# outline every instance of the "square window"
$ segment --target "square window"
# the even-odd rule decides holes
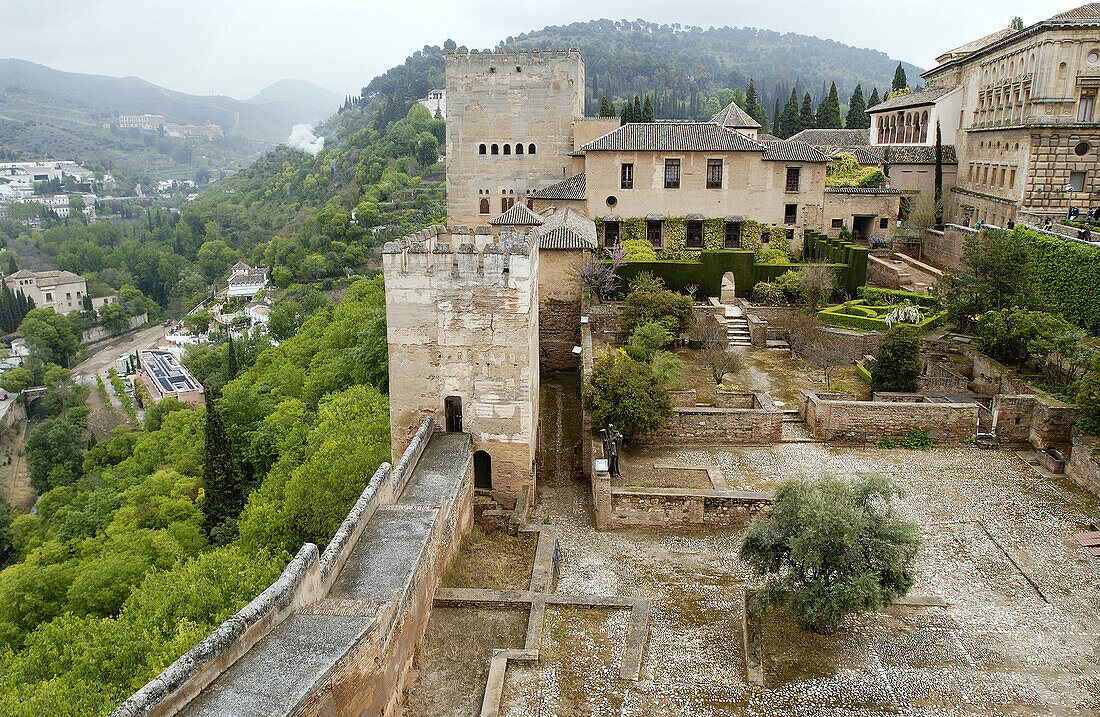
[[[633,163],[623,163],[621,166],[621,189],[633,189]]]
[[[831,222],[831,227],[835,229],[843,228],[844,224],[842,219],[833,219]]]
[[[680,188],[680,159],[665,159],[665,165],[664,184],[665,188]]]
[[[709,189],[722,188],[723,160],[719,159],[707,159],[707,172],[706,187]]]
[[[742,224],[739,222],[725,222],[724,242],[723,245],[725,249],[739,249],[741,245]]]
[[[685,222],[685,243],[687,248],[692,249],[701,249],[703,246],[703,221],[693,220]]]
[[[619,243],[620,237],[620,223],[616,221],[609,221],[603,223],[604,231],[604,242],[606,247],[614,247]]]
[[[797,220],[797,204],[785,204],[784,221],[785,224],[795,224]]]
[[[647,238],[655,249],[662,249],[663,239],[662,233],[663,222],[658,220],[648,220],[646,223]]]
[[[799,191],[800,179],[800,167],[788,167],[786,170],[786,191],[791,192],[795,192]]]
[[[1085,172],[1082,171],[1078,172],[1070,172],[1070,181],[1071,191],[1076,192],[1080,192],[1084,191],[1085,176]]]
[[[884,217],[880,218],[880,229],[888,229],[889,221],[887,217]]]

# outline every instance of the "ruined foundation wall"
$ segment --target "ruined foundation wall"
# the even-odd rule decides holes
[[[975,435],[979,410],[976,404],[835,400],[812,392],[802,391],[799,401],[800,412],[815,438],[832,442],[866,442],[903,436],[914,429],[925,429],[936,443],[962,443]]]

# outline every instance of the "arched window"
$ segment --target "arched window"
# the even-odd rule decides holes
[[[922,115],[921,122],[921,142],[928,142],[928,123],[929,125],[928,114],[926,110]]]
[[[536,154],[536,149],[535,144],[532,143],[528,145],[528,154],[532,155]]]
[[[503,144],[503,154],[506,155],[510,155],[511,153],[511,145],[507,144]]]
[[[473,464],[474,486],[477,489],[492,490],[491,456],[483,450],[478,450],[473,455]]]
[[[480,201],[480,214],[487,215],[490,213],[490,206],[488,198],[482,198]]]
[[[487,148],[486,144],[483,143],[479,145],[479,154],[484,156],[487,152]]]
[[[524,153],[524,147],[522,143],[517,143],[515,149],[515,154],[518,155],[523,155]]]
[[[491,145],[491,154],[494,155],[498,155],[499,153],[499,146],[495,143]]]

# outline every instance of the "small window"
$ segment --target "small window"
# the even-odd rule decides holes
[[[665,159],[664,188],[680,188],[680,159]]]
[[[1100,50],[1093,50],[1088,53],[1087,59],[1090,64],[1094,64],[1100,61]]]
[[[491,154],[494,155],[498,155],[499,153],[499,146],[496,144],[492,144],[491,147]]]
[[[617,197],[613,195],[609,195],[605,200],[608,206],[613,207],[617,205]]]
[[[507,212],[515,203],[515,197],[502,197],[501,202],[501,213]]]
[[[887,217],[881,217],[879,223],[880,229],[888,229],[889,221]]]
[[[631,163],[623,163],[621,166],[621,189],[633,189],[633,171],[634,165]]]
[[[518,155],[523,155],[524,153],[524,148],[523,144],[516,144],[515,150],[515,154]]]
[[[795,224],[797,221],[797,204],[785,204],[784,221],[785,224]]]
[[[655,249],[661,249],[663,242],[663,238],[662,234],[663,222],[659,220],[647,220],[646,225],[647,238]]]
[[[483,155],[487,154],[487,148],[486,144],[483,143],[479,145],[479,155]]]
[[[723,159],[707,159],[707,170],[706,187],[710,189],[722,188]]]
[[[699,220],[693,220],[685,222],[685,243],[687,248],[692,249],[701,249],[703,246],[703,222]]]
[[[511,145],[507,144],[506,143],[503,147],[503,154],[506,155],[511,155]]]
[[[487,215],[490,213],[490,204],[488,198],[482,198],[480,201],[480,214]]]
[[[725,249],[739,249],[741,245],[742,222],[725,222],[724,240],[723,245]]]
[[[607,221],[603,223],[604,231],[604,243],[606,247],[613,247],[619,244],[621,227],[620,222],[616,221]]]
[[[1078,172],[1070,172],[1070,181],[1071,191],[1076,192],[1080,192],[1084,191],[1085,176],[1085,172],[1082,171]]]
[[[45,295],[45,301],[50,302],[53,300],[52,297],[52,293],[47,292]]]
[[[800,179],[800,167],[788,167],[786,170],[786,183],[785,190],[789,192],[795,192],[799,191]]]
[[[833,219],[831,222],[831,227],[834,229],[840,229],[844,227],[843,219]]]
[[[1077,121],[1082,122],[1091,122],[1093,118],[1093,114],[1097,93],[1096,88],[1084,88],[1081,92],[1079,104]]]
[[[532,143],[528,145],[528,155],[532,155],[536,154],[536,148],[535,144]]]
[[[72,296],[71,297],[71,292],[66,292],[66,300],[71,300]]]

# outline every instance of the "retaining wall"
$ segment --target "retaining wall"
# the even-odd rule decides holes
[[[1084,434],[1076,434],[1072,440],[1072,448],[1066,468],[1066,473],[1080,486],[1095,496],[1100,497],[1100,438]]]
[[[961,443],[975,436],[978,418],[978,404],[900,400],[896,394],[889,400],[859,401],[849,394],[803,391],[799,399],[799,411],[815,438],[832,442],[853,442],[860,443],[903,436],[914,429],[925,429],[936,443]]]
[[[666,528],[699,525],[736,525],[746,523],[773,503],[775,497],[771,493],[663,488],[611,488],[606,519],[608,528],[646,527]]]

